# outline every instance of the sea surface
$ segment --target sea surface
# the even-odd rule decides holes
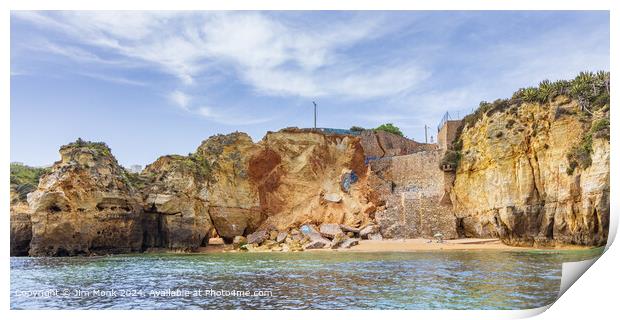
[[[601,249],[572,251],[474,251],[362,253],[353,252],[243,253],[176,254],[149,254],[90,257],[11,257],[11,309],[524,309],[545,306],[555,301],[560,287],[561,263],[594,258],[602,253]]]

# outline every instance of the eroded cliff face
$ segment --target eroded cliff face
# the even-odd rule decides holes
[[[591,165],[585,169],[577,167],[571,175],[567,155],[588,133],[589,121],[607,117],[602,113],[595,114],[592,120],[586,120],[580,115],[578,103],[561,96],[548,104],[526,103],[484,116],[474,126],[465,128],[461,135],[463,153],[457,170],[451,197],[464,235],[470,237],[500,237],[505,243],[521,245],[552,245],[558,243],[566,243],[584,245],[604,245],[607,239],[609,215],[609,139],[596,134],[592,135]]]
[[[11,206],[12,255],[68,255],[135,252],[155,248],[178,250],[193,250],[207,243],[210,237],[220,236],[229,243],[236,236],[247,235],[257,230],[287,230],[305,223],[342,223],[357,227],[369,222],[375,207],[371,201],[372,193],[367,184],[367,171],[359,138],[290,129],[268,134],[257,144],[244,132],[213,136],[205,141],[189,156],[162,156],[138,174],[129,173],[119,166],[106,144],[79,141],[60,148],[61,158],[39,182],[38,189],[28,195],[28,205],[15,203]]]
[[[29,210],[27,202],[20,199],[16,191],[11,188],[10,195],[10,256],[20,256],[27,255],[30,248],[30,242],[32,238],[32,227]]]
[[[29,254],[33,256],[46,255],[68,255],[98,253],[122,253],[142,250],[142,207],[116,161],[111,155],[109,149],[103,144],[84,145],[80,142],[64,146],[60,149],[61,159],[53,165],[52,172],[42,177],[37,190],[28,195],[32,237],[30,244]]]
[[[163,248],[183,250],[194,250],[208,240],[208,235],[214,229],[208,212],[207,191],[208,167],[199,159],[194,157],[172,156],[163,156],[145,168],[140,177],[142,201],[144,208],[144,248]]]
[[[367,168],[364,162],[364,152],[357,137],[338,135],[328,135],[309,131],[291,130],[285,130],[278,132],[268,133],[262,141],[258,143],[257,150],[250,160],[249,174],[250,182],[257,187],[261,210],[267,217],[261,227],[281,230],[307,223],[338,223],[357,226],[367,223],[376,206],[371,202],[372,190],[368,187],[367,176]]]
[[[247,234],[256,230],[264,218],[259,208],[258,188],[250,182],[249,175],[250,160],[258,148],[246,133],[235,132],[227,135],[216,135],[202,142],[195,154],[206,161],[210,169],[210,180],[204,185],[207,189],[206,198],[209,208],[209,213],[218,234],[226,240],[231,241],[235,236]]]

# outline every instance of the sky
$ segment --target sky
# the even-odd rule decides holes
[[[438,122],[447,110],[455,118],[464,116],[478,106],[479,102],[509,97],[519,88],[536,85],[542,80],[570,79],[583,70],[609,70],[610,32],[608,12],[604,11],[329,11],[290,11],[190,12],[12,11],[11,16],[11,160],[35,166],[48,165],[59,159],[58,147],[79,138],[106,142],[122,166],[145,165],[166,154],[187,154],[194,151],[201,141],[215,134],[239,131],[248,133],[256,143],[268,132],[287,127],[313,127],[313,100],[318,104],[318,127],[348,128],[354,125],[372,129],[383,123],[394,123],[409,138],[424,142],[424,126],[429,125],[429,136],[436,136]]]

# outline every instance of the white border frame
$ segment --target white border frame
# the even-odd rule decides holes
[[[0,88],[0,95],[3,99],[0,121],[0,131],[2,144],[1,157],[4,166],[1,174],[0,181],[9,181],[10,124],[10,10],[233,10],[611,10],[611,67],[612,79],[617,67],[615,57],[619,56],[617,36],[620,26],[619,1],[609,0],[437,0],[430,1],[418,0],[384,0],[380,1],[364,0],[351,1],[305,0],[290,1],[278,0],[264,0],[260,1],[240,0],[223,3],[201,3],[185,0],[168,1],[160,0],[130,2],[119,0],[109,0],[98,2],[90,2],[71,0],[40,1],[25,0],[17,2],[3,2],[0,22],[0,32],[4,46],[2,51],[1,74],[5,77]],[[517,311],[376,311],[284,311],[276,314],[272,311],[198,311],[10,311],[9,302],[10,268],[9,257],[9,196],[9,184],[3,183],[1,187],[1,206],[6,209],[1,231],[6,244],[2,247],[3,258],[1,278],[4,288],[0,292],[0,298],[4,303],[2,310],[5,319],[18,318],[47,318],[70,319],[87,317],[92,319],[125,318],[141,316],[151,319],[169,319],[182,312],[184,316],[201,318],[206,317],[225,317],[261,319],[272,319],[279,316],[285,318],[336,317],[340,318],[371,317],[409,318],[413,316],[437,319],[488,319],[529,317],[545,311],[548,307]],[[612,197],[608,250],[583,278],[545,314],[543,318],[559,316],[563,318],[582,315],[589,318],[611,314],[615,309],[618,281],[616,274],[620,268],[618,249],[611,246],[616,234],[618,223],[618,198]],[[617,186],[620,176],[616,175],[619,162],[614,162],[617,154],[618,130],[612,125],[611,150],[611,186]],[[618,105],[618,86],[612,86],[612,105]],[[612,123],[619,124],[617,112],[611,113]]]

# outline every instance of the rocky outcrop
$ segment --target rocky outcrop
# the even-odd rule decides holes
[[[521,245],[552,245],[558,243],[601,245],[606,243],[609,223],[609,108],[598,109],[591,115],[584,117],[578,102],[560,95],[549,103],[523,103],[484,113],[474,122],[464,120],[465,126],[455,132],[459,144],[449,144],[452,157],[446,159],[436,145],[427,145],[386,133],[369,131],[360,137],[291,128],[269,133],[256,144],[244,132],[213,136],[202,142],[195,152],[185,156],[162,156],[140,173],[130,173],[120,167],[105,144],[79,140],[60,148],[61,159],[41,177],[35,192],[22,188],[19,196],[11,181],[11,255],[68,255],[136,252],[156,248],[190,251],[210,243],[209,239],[230,243],[240,250],[296,251],[315,248],[345,248],[355,244],[357,239],[414,238],[500,237],[505,243]]]
[[[60,148],[61,160],[53,165],[52,172],[42,177],[37,190],[27,195],[32,226],[32,238],[30,244],[29,254],[33,256],[48,255],[67,255],[101,253],[122,253],[142,250],[142,209],[139,198],[135,197],[122,169],[111,154],[108,147],[101,143],[89,143],[80,140]]]
[[[192,250],[208,242],[208,237],[213,227],[209,214],[207,182],[210,177],[210,169],[205,160],[193,155],[187,157],[179,156],[164,156],[147,166],[139,178],[143,180],[141,190],[144,209],[144,248],[154,247],[182,250]]]
[[[368,184],[368,174],[364,159],[364,153],[358,138],[344,135],[332,135],[309,131],[290,129],[277,132],[269,132],[262,141],[257,144],[257,149],[251,158],[248,171],[250,183],[257,188],[260,209],[267,218],[261,225],[262,228],[282,230],[308,223],[320,224],[325,223],[333,223],[357,226],[368,222],[375,206],[372,202],[373,193]],[[351,176],[351,172],[355,174],[355,179],[343,179],[344,176]],[[348,180],[346,189],[341,183]]]
[[[216,135],[202,142],[195,154],[206,161],[211,169],[209,182],[206,186],[206,200],[209,206],[209,212],[218,234],[228,242],[232,241],[235,236],[248,234],[256,230],[263,219],[257,186],[252,183],[249,174],[250,161],[258,149],[249,136],[244,133],[236,132],[228,135]]]
[[[502,111],[484,114],[474,125],[465,127],[461,135],[462,155],[451,194],[464,236],[471,237],[500,237],[505,243],[521,245],[546,245],[558,243],[567,243],[583,245],[602,245],[606,243],[609,223],[609,138],[589,130],[589,124],[608,117],[603,111],[595,114],[590,121],[584,121],[588,116],[579,116],[581,108],[578,102],[560,95],[550,103],[525,103],[514,105]],[[586,168],[571,166],[566,156],[583,140],[591,144],[591,164]]]
[[[30,214],[28,208],[28,204],[20,199],[17,193],[11,188],[10,198],[11,196],[10,215],[10,256],[23,256],[27,255],[30,248],[30,242],[32,238],[32,226],[30,218]]]
[[[367,170],[359,139],[351,136],[334,135],[302,130],[291,129],[268,133],[262,141],[255,143],[244,132],[213,136],[205,141],[189,156],[162,156],[140,173],[130,173],[119,166],[106,145],[79,140],[60,149],[61,158],[40,181],[37,190],[28,195],[28,206],[12,206],[12,249],[15,254],[46,255],[67,255],[134,252],[151,248],[162,248],[176,250],[193,250],[210,242],[209,238],[218,236],[231,244],[236,237],[249,235],[259,230],[272,231],[274,243],[280,231],[285,231],[305,223],[332,223],[358,226],[368,223],[374,207],[372,192],[367,183]]]
[[[36,189],[41,176],[48,172],[48,168],[40,167],[30,167],[17,162],[10,163],[10,256],[23,256],[27,255],[30,248],[30,242],[32,238],[32,226],[29,209],[27,201],[27,195]]]

